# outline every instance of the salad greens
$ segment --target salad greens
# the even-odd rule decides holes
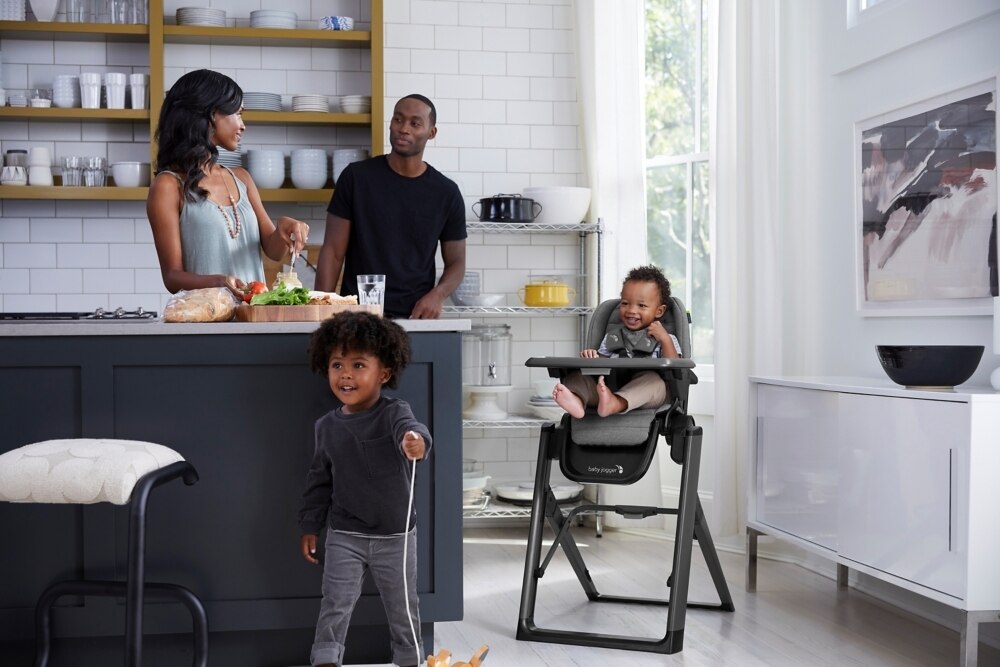
[[[249,303],[252,305],[308,305],[309,301],[309,290],[302,287],[288,289],[282,281],[278,287],[273,290],[254,295]]]

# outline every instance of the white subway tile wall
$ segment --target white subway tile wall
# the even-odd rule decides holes
[[[572,4],[571,0],[384,0],[386,123],[395,99],[415,91],[429,96],[438,106],[439,137],[428,145],[425,159],[460,184],[472,220],[471,204],[496,193],[516,193],[531,185],[585,185],[578,121]],[[142,202],[38,201],[0,200],[0,310],[88,310],[121,306],[161,310],[169,295],[164,290]],[[206,66],[230,75],[248,91],[278,91],[288,105],[293,94],[321,92],[330,96],[368,92],[371,61],[367,50],[314,48],[168,44],[165,53],[167,87],[186,71]],[[50,87],[55,75],[88,71],[148,72],[148,53],[142,44],[0,39],[5,88]],[[531,273],[578,274],[579,245],[575,234],[470,234],[467,266],[483,271],[483,291],[506,293],[510,305],[520,304],[516,293]],[[0,150],[46,145],[54,155],[102,155],[113,161],[148,161],[150,135],[146,123],[83,123],[0,121]],[[512,373],[514,388],[500,403],[514,412],[531,396],[531,381],[545,377],[545,371],[523,367],[525,358],[549,354],[578,355],[579,317],[520,317],[475,320],[511,324],[514,339]],[[477,430],[465,431],[465,456],[486,462],[486,471],[497,480],[529,478],[536,456],[537,429]],[[364,128],[324,129],[250,124],[243,149],[324,147],[365,147],[369,138]],[[281,7],[298,13],[300,27],[311,27],[321,15],[352,15],[361,30],[371,25],[367,0],[283,0]],[[270,216],[293,215],[312,224],[311,241],[321,241],[326,207],[268,203]],[[214,0],[200,4],[226,9],[230,25],[247,25],[250,11],[275,6],[265,0]],[[168,0],[165,5],[166,22],[171,23],[177,8],[190,5],[189,0]]]

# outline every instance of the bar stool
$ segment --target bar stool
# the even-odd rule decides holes
[[[44,667],[48,664],[51,635],[50,608],[59,597],[70,595],[124,597],[126,602],[125,663],[126,667],[140,667],[142,660],[143,597],[172,598],[184,604],[192,615],[194,642],[194,665],[204,667],[207,663],[208,642],[207,619],[203,604],[189,589],[173,584],[145,582],[145,519],[148,496],[153,488],[179,477],[189,486],[198,481],[198,473],[179,453],[165,446],[148,442],[110,439],[63,439],[34,443],[0,454],[0,501],[23,503],[87,504],[105,502],[130,506],[128,557],[126,581],[75,580],[55,582],[42,593],[35,608],[36,667]]]

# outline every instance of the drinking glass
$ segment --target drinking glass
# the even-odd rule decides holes
[[[358,296],[359,304],[377,306],[377,312],[380,316],[384,311],[385,279],[385,274],[360,274],[356,276],[358,289]]]

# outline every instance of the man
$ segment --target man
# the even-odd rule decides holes
[[[440,316],[443,302],[462,281],[465,272],[466,236],[464,201],[457,185],[423,160],[425,144],[436,136],[436,110],[432,101],[420,94],[410,94],[396,102],[390,125],[391,153],[348,165],[340,175],[328,209],[325,238],[318,262],[315,285],[317,290],[332,291],[342,276],[341,295],[357,294],[356,275],[361,274],[386,274],[384,311],[387,316],[417,319],[435,319]],[[437,247],[440,242],[444,267],[440,280],[435,284]]]

